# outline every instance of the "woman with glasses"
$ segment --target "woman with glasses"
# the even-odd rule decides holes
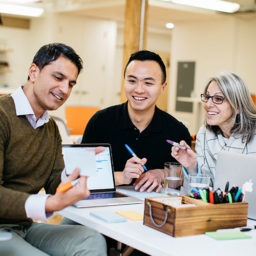
[[[174,146],[171,155],[175,158],[186,168],[189,173],[195,173],[200,170],[201,172],[210,176],[213,184],[214,182],[216,160],[219,151],[230,151],[245,154],[256,154],[256,108],[252,101],[249,91],[243,80],[237,74],[226,72],[215,77],[211,78],[207,84],[204,92],[201,97],[206,114],[206,124],[200,128],[196,138],[196,154],[191,150],[184,150]],[[180,145],[190,148],[184,141],[180,141]]]

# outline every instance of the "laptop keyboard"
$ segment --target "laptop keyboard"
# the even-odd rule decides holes
[[[126,196],[116,192],[111,192],[107,193],[102,193],[92,194],[88,197],[83,199],[84,200],[99,199],[115,198],[118,197],[126,197]]]

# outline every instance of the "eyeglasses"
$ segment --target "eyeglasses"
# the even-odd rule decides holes
[[[218,95],[216,94],[212,96],[205,94],[201,94],[201,100],[202,102],[207,103],[210,98],[211,98],[213,103],[216,104],[222,104],[223,102],[226,98],[224,96]]]

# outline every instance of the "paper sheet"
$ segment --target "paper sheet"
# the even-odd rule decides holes
[[[79,148],[75,151],[70,150],[70,148],[63,148],[63,153],[64,157],[65,167],[67,174],[71,174],[74,170],[76,168],[80,168],[80,174],[84,176],[92,176],[96,174],[96,163],[95,152],[93,151],[89,151],[88,149],[84,148]]]
[[[247,239],[252,238],[252,237],[243,233],[238,230],[227,230],[229,231],[207,232],[206,231],[206,235],[216,240],[228,240],[243,239]]]
[[[158,197],[162,195],[161,193],[153,192],[150,193],[146,192],[140,192],[135,190],[134,187],[135,186],[121,186],[123,187],[119,187],[118,190],[121,193],[125,193],[127,195],[140,199],[142,199],[154,197]]]
[[[133,221],[142,221],[143,219],[143,214],[140,213],[133,210],[128,210],[126,211],[116,211],[115,213],[119,214],[121,216]]]

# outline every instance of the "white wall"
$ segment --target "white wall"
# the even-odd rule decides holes
[[[169,112],[173,113],[178,118],[185,122],[192,133],[196,133],[199,127],[198,118],[202,124],[204,117],[198,117],[198,114],[204,111],[199,109],[199,103],[194,103],[194,113],[192,114],[175,111],[176,84],[177,80],[177,61],[196,61],[195,80],[195,91],[193,96],[199,97],[203,90],[208,79],[222,71],[228,70],[239,74],[245,79],[251,92],[256,92],[255,81],[256,80],[254,68],[254,62],[256,58],[256,18],[244,19],[226,15],[222,18],[206,22],[194,22],[175,24],[172,37],[172,59],[171,82],[174,86],[171,87],[169,105]]]
[[[152,51],[159,52],[170,52],[171,48],[171,30],[167,29],[161,30],[158,31],[157,29],[151,30],[153,29],[149,29],[147,37],[147,49]]]
[[[82,58],[84,62],[84,69],[79,76],[78,82],[66,104],[83,104],[102,107],[101,108],[112,105],[112,97],[113,77],[115,73],[114,67],[114,63],[116,36],[116,23],[111,21],[107,21],[88,18],[80,16],[62,15],[58,15],[55,25],[55,33],[54,37],[55,41],[62,42],[72,46]],[[53,114],[64,117],[64,108],[61,108]]]
[[[237,17],[235,27],[236,25],[235,44],[236,48],[235,61],[235,68],[238,73],[244,78],[251,92],[256,93],[256,75],[255,71],[256,51],[256,15],[253,17],[248,16],[248,18],[244,17],[238,18]]]
[[[114,70],[114,62],[116,39],[116,22],[88,18],[81,16],[74,16],[62,14],[57,15],[49,13],[46,17],[31,20],[31,25],[30,29],[16,29],[4,27],[0,27],[0,38],[4,38],[7,42],[8,47],[13,51],[6,53],[10,64],[11,72],[6,74],[0,74],[0,83],[7,84],[14,89],[26,82],[28,68],[32,61],[34,55],[39,48],[44,44],[55,42],[61,42],[69,45],[75,49],[77,53],[81,56],[84,62],[84,69],[79,76],[77,85],[75,86],[71,95],[66,104],[85,104],[103,107],[112,105],[112,93]],[[64,118],[64,107],[51,114]]]
[[[29,50],[28,40],[30,36],[30,31],[25,29],[20,29],[1,27],[0,25],[0,40],[5,41],[6,48],[10,50],[0,56],[8,61],[10,68],[10,72],[4,73],[0,73],[0,87],[3,87],[4,84],[8,85],[9,88],[16,88],[25,82],[27,78],[27,74],[28,68],[31,62],[32,55]]]

